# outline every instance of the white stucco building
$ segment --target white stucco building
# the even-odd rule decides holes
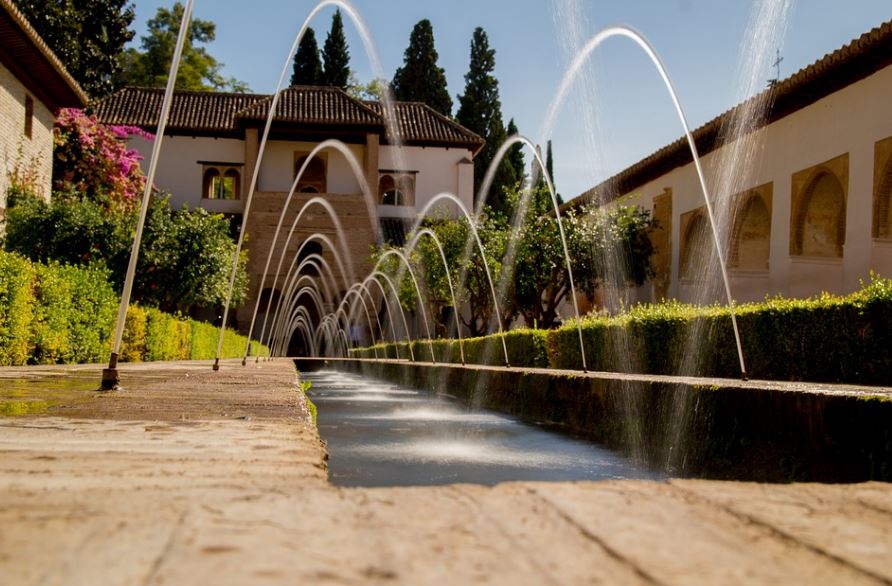
[[[87,96],[42,39],[10,0],[0,0],[0,162],[0,218],[5,215],[7,190],[13,177],[26,178],[38,195],[49,199],[51,190],[53,138],[52,131],[56,113],[62,107],[83,107],[87,101]]]
[[[871,270],[892,277],[892,28],[889,21],[695,130],[694,135],[708,182],[727,233],[725,253],[729,263],[733,296],[740,301],[764,299],[765,295],[808,296],[824,291],[843,294],[857,289]],[[655,300],[666,297],[693,302],[704,285],[699,267],[713,244],[706,219],[703,197],[687,142],[680,139],[572,200],[567,206],[578,206],[588,201],[636,203],[652,210],[662,227],[652,235],[658,251],[654,259],[655,277],[639,294],[640,299]],[[735,132],[735,124],[753,111],[765,114],[743,133]],[[746,152],[753,155],[749,163],[743,162]]]
[[[265,283],[260,282],[278,218],[297,173],[315,147],[329,138],[343,142],[359,170],[358,176],[346,155],[335,148],[328,148],[311,159],[298,185],[284,225],[288,228],[303,204],[319,195],[333,206],[347,234],[350,261],[360,279],[370,268],[368,261],[372,244],[381,239],[401,243],[407,226],[430,200],[444,191],[458,196],[470,210],[473,198],[473,158],[483,145],[483,139],[421,103],[394,103],[395,126],[389,126],[381,104],[357,100],[339,89],[324,87],[293,87],[281,92],[263,157],[259,160],[260,143],[272,99],[269,95],[179,91],[175,94],[155,180],[157,187],[171,193],[175,208],[184,204],[230,215],[241,223],[253,170],[259,165],[258,182],[247,220],[251,300],[237,312],[240,327],[247,328],[256,295],[280,295],[280,285],[271,290],[275,275],[270,274]],[[103,123],[136,125],[153,132],[157,124],[164,90],[128,87],[99,102],[94,109]],[[285,258],[292,259],[302,241],[318,231],[335,240],[333,223],[318,206],[301,220]],[[144,169],[150,162],[151,142],[134,137],[129,144],[144,156]],[[317,245],[313,250],[328,259],[338,279],[342,278],[329,250]],[[369,187],[369,195],[363,194],[363,179]],[[274,266],[281,253],[274,253]]]

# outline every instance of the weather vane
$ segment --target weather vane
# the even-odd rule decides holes
[[[775,78],[767,80],[768,86],[772,87],[778,83],[780,78],[780,65],[783,60],[783,56],[780,56],[779,49],[776,49],[776,59],[773,65],[776,70],[776,74]]]

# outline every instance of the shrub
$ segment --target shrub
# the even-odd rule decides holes
[[[892,328],[892,281],[871,276],[871,282],[858,291],[844,297],[825,294],[809,299],[770,298],[763,302],[737,305],[737,317],[749,377],[773,380],[799,380],[887,385],[892,383]],[[728,308],[723,306],[698,307],[671,301],[658,304],[642,304],[616,316],[588,316],[581,320],[588,370],[628,371],[651,374],[679,374],[683,368],[694,375],[736,378],[740,375],[739,362]],[[511,366],[546,366],[551,368],[578,369],[582,366],[576,322],[572,321],[555,330],[514,330],[505,334]],[[501,350],[495,335],[465,340],[466,360],[471,363],[502,364]],[[456,340],[436,340],[434,346],[438,361],[458,362],[458,348]],[[429,360],[430,352],[426,341],[412,341],[417,360]],[[378,344],[378,357],[396,358],[393,344]],[[352,350],[352,356],[374,358],[373,348]],[[695,351],[697,360],[684,362],[685,354]],[[401,343],[400,358],[409,357]]]
[[[119,300],[108,280],[108,271],[99,265],[83,268],[53,263],[46,265],[31,262],[15,254],[0,252],[0,365],[19,365],[30,363],[77,363],[102,361],[108,358]],[[146,309],[132,304],[128,310],[119,358],[123,361],[189,359],[197,357],[212,358],[215,353],[218,329],[210,324],[180,319],[153,308]],[[223,357],[241,357],[247,338],[227,329],[224,340]],[[265,356],[268,349],[255,344],[255,352]]]
[[[17,255],[7,254],[0,254],[0,363],[7,365],[20,365],[25,363],[30,355],[31,341],[31,326],[35,301],[33,290],[35,271],[32,265],[25,259]]]
[[[144,308],[134,305],[130,305],[127,312],[119,357],[121,361],[137,362],[142,361],[146,351],[147,319],[147,312]]]

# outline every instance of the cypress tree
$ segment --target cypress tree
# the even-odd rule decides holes
[[[547,141],[546,166],[546,170],[554,188],[558,205],[563,205],[563,199],[561,195],[557,190],[553,167],[552,141],[550,139]]]
[[[397,100],[423,102],[444,115],[451,116],[452,102],[448,92],[444,68],[437,66],[438,54],[435,48],[433,30],[429,20],[423,19],[416,24],[411,32],[409,45],[404,54],[404,65],[396,70],[391,87]]]
[[[525,177],[525,161],[522,144],[518,143],[513,145],[506,156],[513,168],[515,176],[519,182]],[[506,132],[508,137],[518,134],[518,129],[513,118],[509,120]]]
[[[349,51],[344,33],[343,23],[340,10],[336,10],[333,16],[331,28],[325,41],[322,54],[323,62],[323,79],[324,85],[337,87],[346,90],[348,86],[350,74],[349,63]]]
[[[465,93],[459,97],[460,106],[456,118],[459,123],[481,136],[487,143],[475,159],[474,174],[475,198],[485,175],[499,148],[507,136],[503,122],[499,95],[498,80],[492,75],[495,65],[495,50],[490,49],[487,36],[483,28],[479,27],[474,30],[471,46],[469,71],[465,76]],[[492,207],[505,212],[504,189],[513,187],[517,180],[510,162],[506,156],[499,166],[490,189],[488,201]]]
[[[302,38],[297,51],[294,57],[293,66],[293,70],[290,85],[308,85],[313,86],[322,85],[323,81],[323,72],[317,43],[314,30],[309,27]]]

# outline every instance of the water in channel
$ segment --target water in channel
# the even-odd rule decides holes
[[[506,481],[556,481],[657,478],[653,473],[638,468],[622,456],[593,443],[572,438],[522,422],[515,418],[491,411],[470,410],[454,399],[341,372],[321,371],[301,374],[302,379],[312,381],[309,397],[318,408],[318,427],[330,453],[329,468],[331,483],[343,486],[399,486],[471,483],[490,485]]]

